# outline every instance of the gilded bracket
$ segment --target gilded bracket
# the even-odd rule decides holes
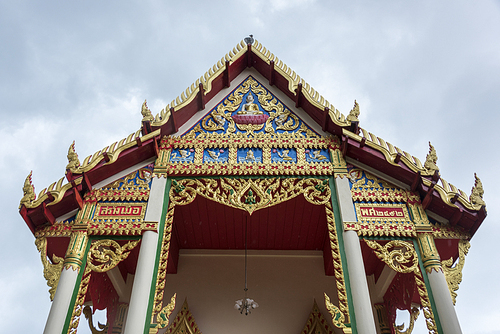
[[[400,325],[398,325],[394,324],[395,333],[398,334],[411,334],[413,331],[414,325],[419,315],[420,311],[417,307],[413,307],[411,310],[410,315],[410,322],[407,329],[403,331],[404,325],[404,323]]]
[[[44,236],[35,240],[35,244],[37,248],[40,253],[41,259],[44,269],[43,271],[44,277],[47,281],[47,285],[50,287],[49,292],[51,302],[54,298],[55,294],[60,277],[61,273],[64,263],[64,259],[55,255],[53,255],[51,264],[47,258],[47,240]]]
[[[103,240],[97,240],[93,241],[87,256],[87,266],[93,271],[102,273],[112,269],[118,265],[118,263],[127,258],[133,248],[138,244],[140,240],[132,241],[127,242],[124,246],[120,246],[120,244],[113,240],[109,239],[105,239]]]
[[[372,240],[364,239],[367,245],[374,250],[377,257],[383,261],[392,269],[401,273],[409,273],[418,271],[418,257],[412,244],[408,242],[399,240],[392,240],[383,246]]]
[[[447,260],[442,261],[442,268],[444,272],[448,285],[448,286],[454,305],[456,304],[457,291],[462,280],[462,272],[465,262],[465,258],[470,248],[470,244],[468,240],[460,240],[458,247],[459,253],[459,259],[456,265],[452,268],[453,262],[453,257]]]

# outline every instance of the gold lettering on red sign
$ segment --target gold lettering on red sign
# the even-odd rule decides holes
[[[401,218],[405,217],[403,208],[393,207],[366,207],[360,206],[360,213],[363,218]]]
[[[102,205],[100,207],[97,215],[100,216],[141,216],[143,206],[140,205],[136,206],[132,206],[114,205],[106,206]]]

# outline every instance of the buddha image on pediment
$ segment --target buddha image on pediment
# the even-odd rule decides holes
[[[246,103],[242,106],[241,110],[236,113],[239,115],[262,115],[263,113],[264,112],[260,111],[259,106],[255,103],[254,102],[254,98],[252,93],[249,93],[246,97],[245,101]]]

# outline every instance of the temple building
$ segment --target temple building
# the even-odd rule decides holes
[[[66,174],[36,196],[30,173],[25,182],[19,212],[33,234],[41,257],[52,303],[44,334],[76,333],[79,326],[90,326],[92,333],[137,334],[169,333],[198,334],[240,333],[307,334],[356,333],[362,334],[411,333],[416,317],[423,317],[430,333],[461,334],[454,305],[470,240],[486,217],[482,183],[476,175],[470,196],[444,180],[439,172],[437,151],[429,142],[429,154],[422,161],[360,127],[358,116],[362,110],[357,102],[345,116],[266,48],[251,37],[245,39],[155,116],[144,101],[141,109],[140,130],[80,161],[75,142],[69,147]],[[94,310],[106,310],[107,322],[103,325],[91,320]],[[396,310],[409,312],[410,322],[396,325]]]

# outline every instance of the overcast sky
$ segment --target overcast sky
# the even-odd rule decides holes
[[[443,178],[470,194],[476,171],[484,185],[488,216],[472,240],[457,300],[456,308],[464,333],[498,333],[500,278],[498,243],[500,233],[497,167],[500,163],[497,128],[499,124],[500,86],[500,3],[496,1],[350,1],[345,3],[307,0],[265,0],[259,1],[179,1],[174,5],[167,1],[85,1],[0,1],[0,173],[3,177],[1,209],[3,217],[0,239],[0,333],[42,333],[50,306],[48,291],[33,236],[18,213],[24,179],[32,169],[36,193],[64,176],[67,149],[74,139],[81,159],[136,131],[140,127],[142,102],[146,99],[153,113],[158,113],[246,36],[250,34],[281,59],[346,115],[356,98],[360,105],[360,126],[424,161],[431,141],[439,157],[438,164]],[[413,333],[427,333],[420,326]]]

